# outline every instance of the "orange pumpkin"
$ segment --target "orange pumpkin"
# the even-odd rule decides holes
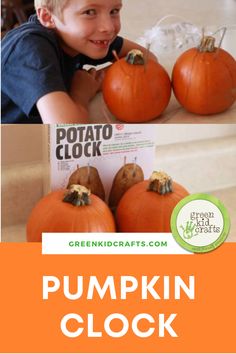
[[[115,232],[115,224],[113,216],[107,205],[98,197],[92,194],[84,187],[72,185],[65,194],[65,190],[60,190],[52,192],[40,200],[32,211],[27,224],[27,241],[32,242],[41,242],[42,238],[42,232]]]
[[[116,218],[118,230],[122,232],[170,232],[170,221],[172,212],[174,208],[178,203],[178,202],[189,194],[185,188],[175,182],[166,174],[162,172],[153,172],[150,180],[146,180],[135,185],[126,192],[119,203],[116,214]]]
[[[145,64],[143,53],[137,50],[134,50],[129,53],[127,57],[119,60],[112,65],[108,70],[105,76],[103,84],[103,94],[105,102],[114,116],[120,120],[129,123],[140,123],[152,120],[162,114],[169,102],[171,94],[171,83],[168,75],[164,68],[158,63],[150,59]]]
[[[215,38],[207,36],[202,39],[201,45],[197,48],[190,49],[181,55],[178,59],[173,69],[172,79],[174,94],[181,105],[190,112],[201,115],[208,115],[220,113],[228,109],[235,102],[236,96],[236,61],[229,53],[222,49],[215,47]]]

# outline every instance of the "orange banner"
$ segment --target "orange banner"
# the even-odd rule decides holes
[[[0,248],[1,267],[0,272],[0,352],[11,353],[55,352],[62,353],[113,353],[148,353],[194,353],[198,352],[231,353],[236,352],[235,329],[236,307],[235,265],[236,244],[230,243],[223,245],[211,253],[196,255],[100,256],[51,256],[41,255],[41,244],[11,244],[1,243]]]

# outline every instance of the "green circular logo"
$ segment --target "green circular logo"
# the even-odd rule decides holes
[[[229,233],[230,227],[230,218],[227,210],[220,200],[211,195],[205,194],[194,194],[185,198],[179,202],[173,211],[171,218],[171,231],[176,241],[185,249],[191,252],[200,253],[210,252],[220,246],[226,239]]]

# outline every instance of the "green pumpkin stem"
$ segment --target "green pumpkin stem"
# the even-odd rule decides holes
[[[200,52],[215,52],[216,49],[215,44],[215,38],[211,36],[203,36],[203,37],[200,44],[198,48]]]
[[[75,206],[82,206],[91,204],[90,198],[89,197],[91,193],[86,187],[79,185],[71,185],[67,191],[63,200],[63,202],[69,203]]]
[[[152,191],[157,193],[161,195],[163,195],[174,192],[173,191],[173,182],[170,176],[169,176],[164,172],[156,172],[156,171],[152,173],[152,174],[149,181],[148,191]]]
[[[145,63],[144,55],[142,51],[135,49],[133,49],[127,54],[126,59],[127,63],[131,64],[132,65],[144,65]]]

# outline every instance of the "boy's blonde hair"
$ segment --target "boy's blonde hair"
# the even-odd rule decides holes
[[[36,10],[39,8],[43,7],[48,9],[51,12],[57,15],[61,16],[62,12],[63,9],[68,1],[69,0],[34,0],[34,5]]]

